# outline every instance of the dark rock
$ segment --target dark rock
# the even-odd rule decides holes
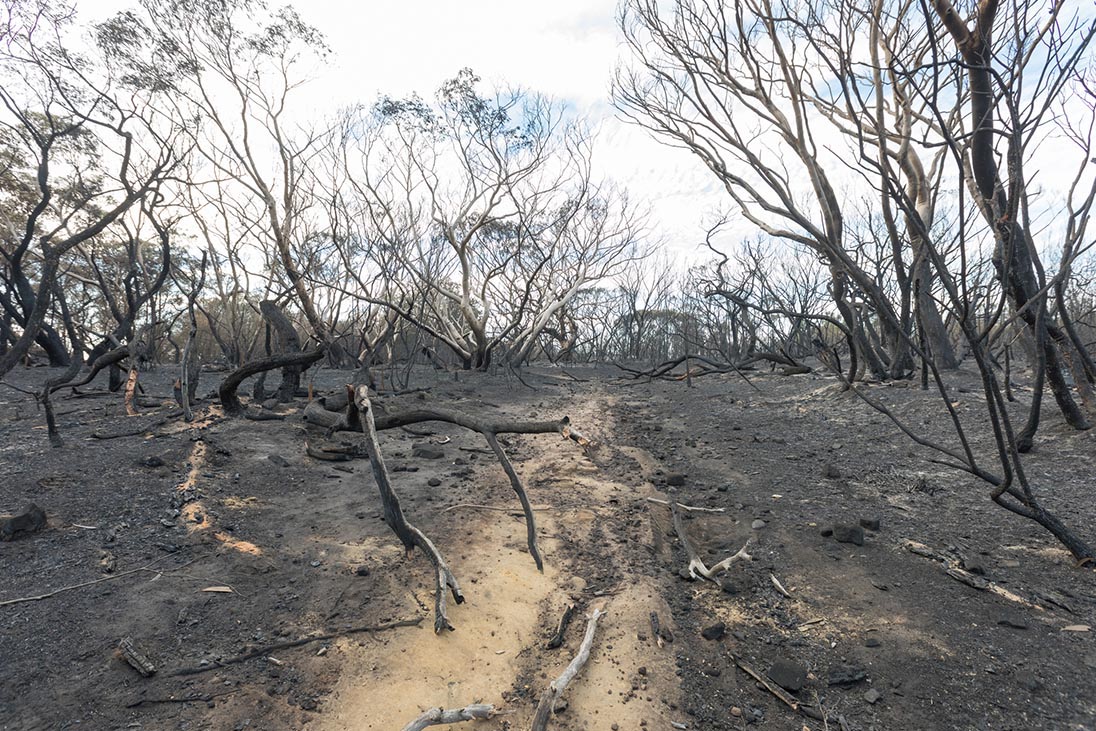
[[[791,692],[796,692],[802,689],[806,683],[807,677],[807,670],[803,665],[787,659],[778,659],[773,664],[767,674],[774,683]]]
[[[671,472],[666,474],[665,479],[667,485],[677,487],[684,486],[685,482],[685,475],[681,473]]]
[[[881,522],[879,517],[863,518],[863,517],[859,519],[859,525],[867,530],[876,531],[880,529]]]
[[[432,477],[428,480],[427,484],[432,487],[436,487],[441,485],[441,480],[436,477]]]
[[[829,537],[833,535],[833,527],[825,527],[819,530],[821,536],[825,537]]]
[[[873,637],[869,637],[864,640],[863,644],[865,647],[872,648],[881,647],[881,641]]]
[[[444,457],[444,452],[439,449],[427,446],[415,446],[412,451],[412,456],[417,458],[428,459],[440,459]]]
[[[285,458],[280,455],[273,454],[268,456],[268,460],[277,466],[284,468],[289,467],[289,462]]]
[[[850,685],[864,681],[867,677],[867,673],[864,669],[850,666],[835,667],[829,672],[827,680],[828,684],[832,686],[837,685]]]
[[[364,577],[370,575],[370,570],[367,566],[363,565],[359,565],[355,570],[355,575]]]
[[[164,461],[161,457],[153,455],[145,458],[140,461],[140,464],[145,467],[154,468],[160,467],[164,465]]]
[[[825,463],[822,473],[824,478],[829,479],[838,479],[842,476],[840,471],[836,466],[831,463]]]
[[[719,622],[702,630],[702,637],[707,640],[721,640],[726,634],[726,626],[724,622]]]
[[[836,524],[833,527],[833,536],[838,542],[847,543],[851,543],[860,546],[864,545],[864,530],[859,526]]]
[[[725,578],[720,581],[721,588],[724,593],[732,596],[738,594],[740,590],[736,584],[729,578]]]
[[[0,519],[0,540],[11,541],[20,533],[32,533],[41,530],[47,523],[46,515],[42,509],[33,503],[29,503],[20,513]]]

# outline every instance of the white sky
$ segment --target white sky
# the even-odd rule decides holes
[[[708,258],[697,248],[704,238],[704,223],[715,208],[725,203],[718,182],[689,153],[661,145],[643,131],[618,119],[610,101],[609,86],[612,72],[622,51],[616,20],[616,0],[558,0],[549,3],[524,0],[405,0],[398,2],[335,0],[315,0],[295,5],[302,17],[325,33],[334,54],[329,67],[319,71],[315,83],[332,106],[373,101],[380,93],[400,97],[415,91],[428,99],[441,83],[469,66],[488,83],[516,85],[561,100],[600,129],[594,160],[602,174],[624,185],[635,199],[649,203],[652,225],[680,257]]]
[[[557,0],[548,3],[525,0],[299,0],[291,3],[303,19],[323,32],[333,53],[324,66],[317,69],[299,101],[319,118],[349,104],[371,104],[381,93],[398,98],[416,92],[429,100],[441,83],[468,66],[489,84],[510,85],[541,93],[564,103],[599,130],[594,155],[598,173],[623,185],[635,200],[649,209],[653,233],[662,238],[680,260],[707,259],[708,251],[700,247],[704,237],[704,224],[726,200],[718,183],[689,153],[660,144],[646,132],[617,118],[608,94],[612,72],[622,52],[616,20],[616,0]],[[91,23],[135,4],[136,0],[76,0],[80,21]],[[272,8],[286,3],[268,0]]]

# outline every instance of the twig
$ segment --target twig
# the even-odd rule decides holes
[[[271,644],[225,660],[219,660],[204,666],[200,666],[178,669],[168,674],[172,676],[185,676],[199,674],[222,667],[247,661],[270,653],[279,650],[292,648],[319,641],[327,640],[353,634],[368,632],[377,632],[401,627],[416,626],[422,622],[422,617],[413,618],[376,625],[360,626],[284,642]]]
[[[0,601],[0,607],[47,599],[65,592],[124,577],[130,575],[141,572],[166,573],[162,571],[155,571],[149,567],[171,556],[169,554],[161,557],[143,566],[85,582],[64,587],[42,594]],[[176,568],[182,568],[195,561],[191,561]]]
[[[779,593],[788,598],[792,598],[792,595],[788,591],[775,576],[776,575],[770,573],[770,579],[772,583]]]
[[[800,703],[785,691],[771,681],[765,676],[757,671],[737,655],[731,654],[731,656],[736,665],[753,678],[768,691],[794,711],[799,711],[800,707]]]
[[[725,508],[711,508],[691,506],[679,503],[677,503],[677,507],[688,512],[725,513]],[[651,497],[647,497],[646,501],[653,503],[666,506],[670,506],[670,501],[660,499]]]
[[[596,608],[589,619],[584,638],[576,655],[560,676],[550,684],[541,697],[531,727],[531,731],[545,731],[550,717],[553,713],[555,705],[568,685],[579,672],[588,660],[598,621],[605,613],[602,609]]]
[[[689,560],[687,568],[690,576],[695,579],[702,578],[715,582],[715,576],[725,571],[736,562],[744,560],[752,560],[752,556],[748,552],[749,538],[739,551],[710,568],[706,566],[695,550],[688,538],[686,530],[678,511],[679,505],[673,501],[670,505],[675,530]]]
[[[503,512],[521,516],[523,513],[520,509],[479,504],[469,503],[459,503],[443,509],[441,512],[448,512],[457,509],[476,509]],[[531,506],[531,509],[535,511],[551,510],[553,506],[545,505]]]

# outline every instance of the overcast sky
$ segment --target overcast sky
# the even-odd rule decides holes
[[[627,187],[632,195],[650,203],[653,225],[679,256],[707,258],[698,248],[704,237],[704,223],[715,208],[725,203],[718,183],[689,153],[657,143],[648,133],[618,119],[610,101],[609,86],[612,72],[623,51],[616,22],[616,0],[557,0],[551,3],[496,0],[403,0],[399,2],[313,0],[294,5],[301,15],[325,34],[334,53],[330,66],[320,71],[314,85],[324,89],[320,97],[335,105],[373,101],[379,93],[400,97],[415,91],[429,98],[443,81],[467,66],[490,83],[512,84],[553,97],[596,124],[600,131],[594,159],[602,173]]]

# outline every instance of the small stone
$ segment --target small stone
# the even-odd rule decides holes
[[[444,453],[442,450],[427,446],[413,446],[412,456],[416,458],[427,459],[440,459],[444,457]]]
[[[807,677],[807,669],[799,663],[786,659],[778,659],[773,664],[768,672],[768,677],[779,686],[791,692],[796,692],[802,689],[806,683]]]
[[[827,479],[837,479],[841,477],[841,472],[836,466],[831,463],[826,463],[823,468],[823,477]]]
[[[819,531],[821,536],[825,537],[829,537],[833,535],[833,527],[824,527]]]
[[[762,529],[766,527],[766,522],[763,520],[757,519],[752,522],[751,527],[754,530],[758,530]]]
[[[360,565],[356,567],[355,571],[355,575],[364,577],[370,575],[370,569],[365,565]]]
[[[677,487],[684,486],[685,482],[685,474],[674,472],[666,473],[665,480],[667,485]]]
[[[153,455],[145,458],[139,462],[140,464],[146,467],[153,468],[161,467],[165,464],[163,459],[161,457]]]
[[[615,723],[612,723],[610,727],[612,731],[619,731],[619,724]]]
[[[862,681],[867,678],[867,674],[865,670],[861,668],[844,666],[832,669],[829,674],[827,679],[828,685],[851,685]]]
[[[28,503],[20,513],[0,519],[0,540],[9,541],[14,539],[18,534],[37,532],[47,525],[46,513],[34,503]]]
[[[321,565],[321,561],[317,560],[313,560],[309,563],[311,567],[318,567]]]
[[[280,455],[274,454],[267,456],[269,461],[277,466],[284,468],[289,467],[289,462],[285,458]]]
[[[431,477],[427,482],[428,485],[432,487],[436,487],[441,485],[441,480],[436,477]]]
[[[732,580],[728,578],[721,579],[720,585],[723,593],[733,596],[739,593],[739,588]]]
[[[682,579],[688,581],[693,581],[697,578],[693,574],[692,575],[687,567],[681,567],[678,572],[678,576]]]
[[[879,517],[863,518],[863,517],[859,519],[859,525],[867,530],[876,531],[880,530],[881,521]]]
[[[648,674],[648,670],[646,666],[640,666],[637,671],[639,675],[643,676],[647,676]]]
[[[864,695],[864,699],[870,704],[874,704],[878,702],[882,697],[882,693],[876,689],[872,688],[867,691]]]
[[[881,647],[881,641],[873,637],[869,637],[864,640],[863,644],[865,647],[872,648]]]
[[[833,536],[838,542],[847,543],[851,543],[860,546],[864,545],[864,534],[863,529],[859,526],[836,524],[833,527]]]
[[[707,640],[721,640],[726,634],[726,626],[724,622],[719,622],[702,630],[702,637]]]
[[[741,717],[743,712],[742,713],[742,709],[734,705],[730,710],[730,714],[735,717]]]

